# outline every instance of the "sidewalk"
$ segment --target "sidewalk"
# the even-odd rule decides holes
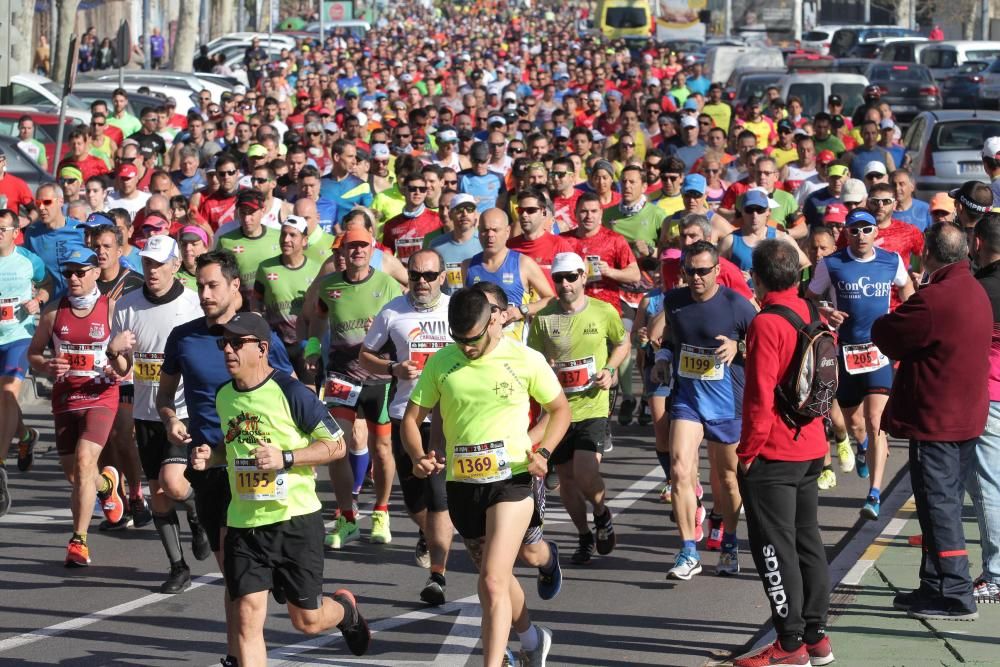
[[[910,591],[917,586],[921,549],[908,544],[908,537],[920,533],[912,497],[888,524],[880,537],[871,544],[831,596],[829,633],[838,665],[920,666],[928,665],[1000,665],[1000,604],[979,604],[979,620],[972,622],[920,621],[892,608],[892,598],[898,592]],[[968,498],[962,514],[973,580],[981,571],[981,556],[978,527]]]

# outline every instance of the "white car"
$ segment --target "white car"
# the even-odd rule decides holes
[[[812,51],[824,55],[829,55],[830,49],[830,45],[834,34],[838,29],[848,26],[841,24],[833,25],[818,25],[803,34],[800,41],[801,48],[808,51]]]
[[[269,34],[256,32],[236,32],[221,36],[207,43],[209,50],[209,55],[212,55],[218,51],[220,46],[232,44],[242,44],[245,49],[252,44],[252,40],[256,38],[260,40],[262,47],[267,44],[269,39],[273,45],[281,45],[287,48],[292,48],[296,45],[296,41],[293,36],[278,32]]]
[[[11,77],[12,95],[11,104],[38,107],[59,107],[63,99],[63,85],[45,77],[32,73],[16,74]],[[67,116],[78,120],[89,126],[91,118],[90,110],[86,103],[71,94],[65,97]]]
[[[967,180],[978,180],[988,182],[981,160],[982,147],[988,138],[1000,135],[1000,111],[938,110],[922,112],[915,117],[904,136],[903,143],[916,184],[917,195],[922,199],[928,199],[936,193],[959,187]]]
[[[123,77],[125,82],[149,86],[151,90],[155,86],[164,86],[196,93],[207,90],[211,93],[214,100],[219,100],[224,92],[231,92],[231,87],[216,82],[204,80],[191,73],[162,70],[126,70]],[[116,83],[119,79],[117,70],[107,70],[87,74],[77,79],[84,80]]]

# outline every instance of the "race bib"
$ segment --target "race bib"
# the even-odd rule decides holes
[[[0,324],[7,324],[16,321],[16,313],[19,306],[19,300],[16,296],[9,298],[0,298]]]
[[[874,343],[868,343],[844,345],[842,349],[844,358],[845,370],[851,375],[869,373],[889,365],[889,359],[883,355]]]
[[[65,375],[81,377],[95,377],[102,374],[103,368],[107,363],[104,344],[74,344],[62,343],[58,352],[69,361],[70,368]]]
[[[355,407],[357,403],[362,387],[343,375],[334,373],[330,373],[327,377],[325,385],[324,400],[327,405],[340,406]]]
[[[682,344],[678,371],[678,375],[683,378],[690,379],[712,381],[722,380],[724,376],[723,364],[717,357],[713,348],[705,348]]]
[[[512,475],[504,441],[503,440],[475,445],[457,445],[453,448],[452,469],[452,477],[454,481],[484,484],[510,479]]]
[[[161,369],[165,355],[161,353],[135,353],[134,357],[133,366],[134,380],[136,384],[151,385],[158,385],[160,378]]]
[[[587,281],[592,282],[601,280],[602,276],[600,269],[600,265],[601,257],[597,255],[586,255],[587,265]]]
[[[255,459],[245,459],[237,458],[234,462],[236,481],[236,490],[240,499],[244,501],[264,501],[283,500],[287,498],[287,474],[285,470],[273,470],[265,471],[257,468]]]
[[[422,249],[423,243],[423,238],[415,238],[409,237],[397,239],[395,245],[397,257],[405,263],[411,255]]]
[[[463,287],[464,283],[462,279],[461,262],[453,262],[445,264],[447,286],[451,289],[457,290]]]
[[[554,363],[554,369],[558,379],[566,394],[578,393],[585,391],[591,387],[593,377],[597,374],[596,361],[592,355],[581,359]]]
[[[436,352],[440,349],[448,345],[448,341],[409,341],[409,360],[416,363],[418,370],[422,371],[424,368],[428,359]]]

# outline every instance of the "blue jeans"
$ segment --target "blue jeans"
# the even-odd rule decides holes
[[[984,433],[976,440],[975,461],[967,481],[967,489],[972,499],[981,535],[983,579],[1000,585],[1000,402],[991,402],[987,424]]]

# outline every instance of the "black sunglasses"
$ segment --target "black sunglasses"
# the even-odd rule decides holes
[[[261,343],[260,339],[252,338],[241,338],[237,339],[223,338],[218,338],[216,343],[219,350],[224,351],[227,345],[231,346],[234,352],[238,352],[245,345],[253,343]]]
[[[78,278],[84,278],[88,273],[92,267],[87,267],[89,268],[75,269],[64,270],[60,273],[67,279],[75,275]]]
[[[474,336],[468,337],[462,337],[455,334],[453,330],[449,327],[449,336],[457,343],[465,345],[473,345],[479,342],[487,333],[489,328],[492,323],[492,314],[490,318],[480,333]],[[491,307],[491,313],[495,311],[492,309],[497,307]]]
[[[687,275],[692,276],[696,275],[699,276],[704,277],[711,273],[718,265],[717,264],[710,267],[702,267],[698,268],[694,267],[684,266],[684,271]]]
[[[552,274],[552,278],[555,283],[560,283],[565,282],[574,283],[583,275],[579,272],[568,272],[564,273]]]
[[[438,271],[424,271],[422,272],[409,270],[408,273],[408,278],[410,282],[418,283],[422,279],[429,284],[438,278],[442,272]]]

